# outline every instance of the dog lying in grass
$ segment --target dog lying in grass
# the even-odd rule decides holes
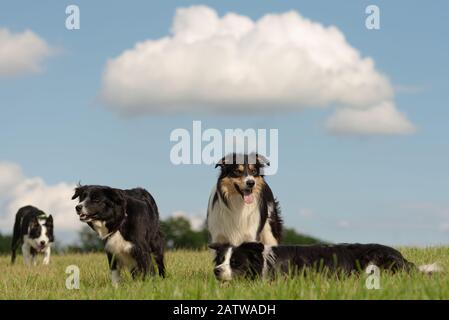
[[[415,269],[425,273],[429,273],[441,271],[440,267],[436,264],[424,265],[417,268],[413,263],[406,260],[399,251],[390,247],[378,244],[343,244],[329,245],[321,244],[317,245],[275,246],[266,246],[258,242],[246,242],[237,247],[227,244],[212,244],[208,246],[216,252],[214,274],[219,281],[229,281],[236,278],[251,278],[249,279],[272,277],[277,273],[286,274],[297,274],[303,271],[311,270],[319,272],[327,271],[333,273],[342,273],[347,275],[364,271],[369,265],[374,265],[384,270],[388,270],[392,272],[403,271],[409,272]]]

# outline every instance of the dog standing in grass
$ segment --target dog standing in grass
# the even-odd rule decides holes
[[[157,270],[160,276],[165,277],[164,254],[164,237],[160,225],[158,208],[154,199],[146,189],[139,188],[124,190],[104,186],[92,185],[86,185],[76,187],[72,200],[78,199],[79,203],[75,208],[80,220],[88,224],[104,242],[111,273],[113,286],[117,286],[120,280],[120,269],[130,269],[131,274],[135,279],[138,275],[145,277],[148,273],[154,274]]]
[[[11,250],[12,250],[11,263],[14,264],[16,257],[16,251],[21,244],[25,265],[36,265],[36,257],[38,253],[44,253],[43,264],[48,265],[50,261],[51,245],[54,241],[53,226],[53,219],[51,215],[47,216],[44,212],[32,206],[26,206],[19,209],[16,215],[13,231]]]

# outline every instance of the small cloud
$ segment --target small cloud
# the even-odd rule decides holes
[[[344,220],[341,220],[337,222],[337,226],[340,228],[348,228],[350,227],[350,223],[348,221]]]
[[[398,111],[392,103],[388,102],[385,102],[370,108],[364,109],[344,108],[337,110],[335,114],[328,120],[327,127],[331,132],[339,134],[351,134],[366,135],[381,134],[385,135],[398,134],[409,134],[414,133],[416,129],[413,124],[409,122],[405,115]]]
[[[445,223],[441,223],[439,227],[440,230],[444,232],[449,232],[449,222],[443,222]]]
[[[316,214],[315,213],[312,209],[306,208],[301,208],[299,211],[299,215],[303,217],[312,217]]]
[[[52,50],[46,42],[46,41],[30,30],[27,30],[21,33],[11,33],[8,29],[0,28],[0,77],[5,76],[13,76],[28,73],[35,73],[42,70],[42,61],[52,54]]]

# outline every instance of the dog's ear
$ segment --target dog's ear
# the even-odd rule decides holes
[[[53,226],[53,219],[52,215],[49,215],[47,219],[46,220],[46,225],[49,226]]]
[[[84,187],[80,185],[78,185],[75,189],[74,195],[73,195],[71,199],[74,200],[79,197],[81,196],[82,192],[83,192],[85,187]]]
[[[264,244],[263,244],[259,242],[246,242],[241,245],[240,248],[250,251],[255,252],[263,252],[263,251],[265,248]]]
[[[236,153],[232,153],[230,154],[229,154],[224,157],[216,163],[215,168],[220,167],[222,167],[226,165],[237,163],[237,158],[241,158],[241,160],[243,160],[243,156],[241,155],[237,155]]]
[[[256,158],[257,164],[258,164],[262,167],[266,166],[270,166],[270,163],[268,159],[264,156],[257,153],[256,154]]]
[[[227,158],[226,156],[224,157],[216,163],[215,168],[220,167],[222,167],[227,164]]]

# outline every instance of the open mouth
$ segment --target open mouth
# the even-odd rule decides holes
[[[253,203],[254,199],[253,190],[251,189],[244,189],[242,193],[243,193],[243,199],[246,204],[250,204]]]
[[[243,199],[246,204],[250,204],[254,202],[253,188],[246,188],[242,190],[240,188],[238,185],[239,184],[234,184],[234,185],[236,189],[241,195]]]
[[[91,216],[87,215],[88,214],[81,213],[79,216],[80,221],[81,221],[85,222],[90,220],[92,219]]]

